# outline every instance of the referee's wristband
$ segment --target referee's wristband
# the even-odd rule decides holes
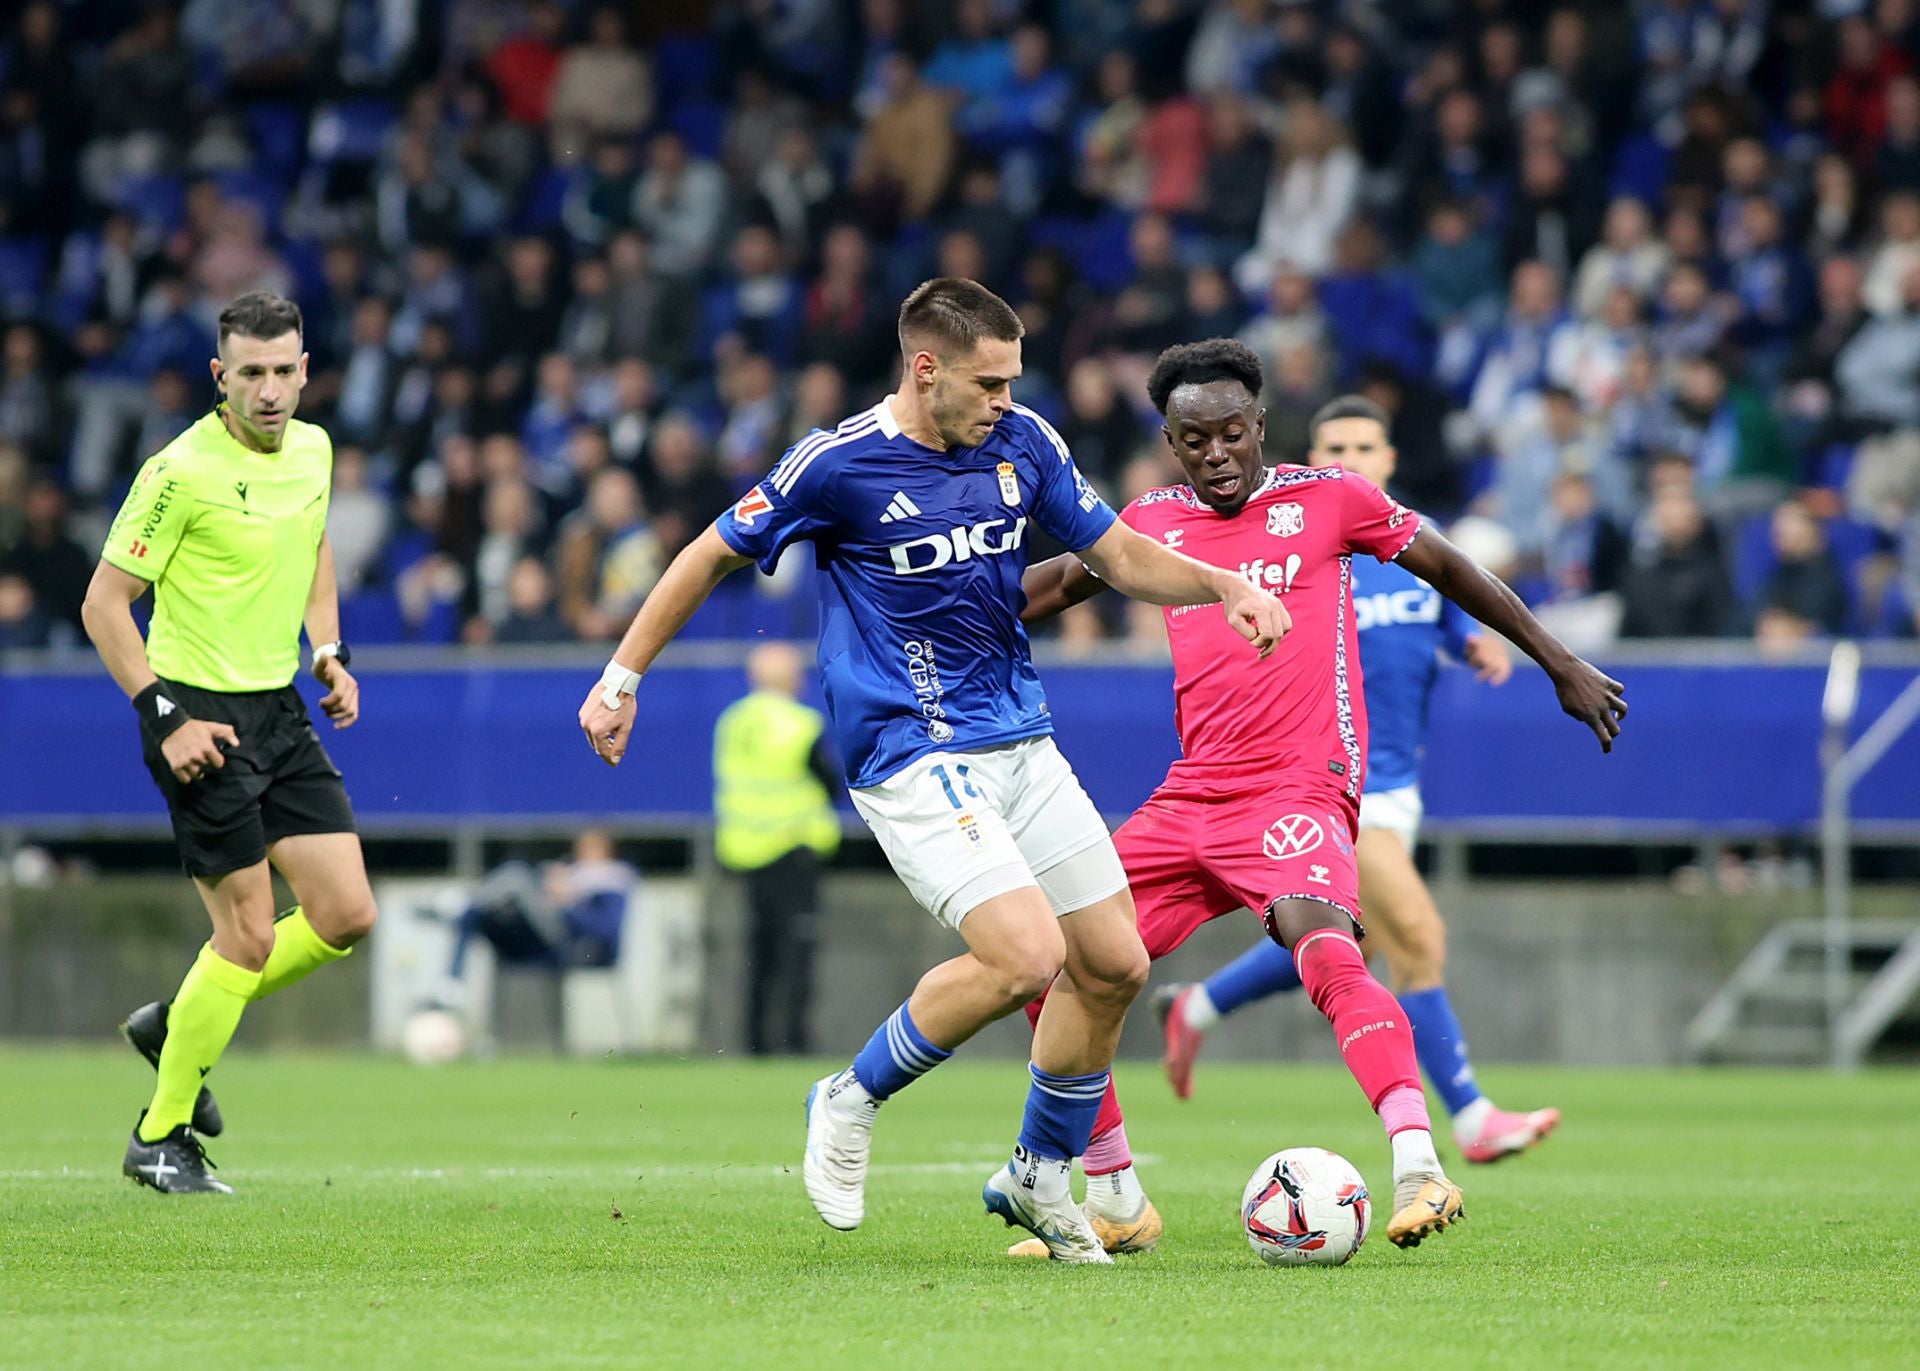
[[[602,705],[611,710],[618,710],[621,706],[621,695],[634,696],[644,673],[632,671],[611,659],[603,671],[600,683]]]
[[[171,697],[162,683],[156,680],[133,697],[132,702],[144,733],[157,746],[186,723],[191,717],[178,702]]]

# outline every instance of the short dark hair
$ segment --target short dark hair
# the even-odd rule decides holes
[[[1309,422],[1309,446],[1317,446],[1319,430],[1324,424],[1338,420],[1355,419],[1372,420],[1380,425],[1384,433],[1391,429],[1388,414],[1379,404],[1361,395],[1350,394],[1335,398],[1316,411]]]
[[[269,291],[253,291],[238,296],[221,311],[218,323],[218,344],[223,347],[229,336],[235,334],[260,340],[275,339],[290,332],[304,336],[303,319],[299,307],[290,299]]]
[[[1174,390],[1184,385],[1228,381],[1237,381],[1257,400],[1264,386],[1263,368],[1257,355],[1245,345],[1231,338],[1215,338],[1168,348],[1159,355],[1147,384],[1149,399],[1164,417]]]
[[[898,332],[903,355],[910,356],[922,346],[944,358],[969,352],[983,339],[1013,342],[1024,337],[1024,326],[1011,306],[995,293],[971,279],[941,276],[924,282],[907,295],[899,311]]]

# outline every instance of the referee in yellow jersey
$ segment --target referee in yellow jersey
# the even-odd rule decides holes
[[[146,764],[166,801],[181,858],[210,915],[213,933],[172,998],[134,1011],[122,1031],[158,1069],[158,1084],[126,1147],[125,1175],[162,1193],[232,1192],[212,1175],[200,1137],[221,1131],[219,1111],[202,1084],[230,1040],[246,1006],[342,956],[372,928],[376,913],[349,799],[294,687],[304,623],[316,676],[329,690],[320,705],[337,729],[356,721],[359,692],[341,636],[334,565],[326,531],[333,449],[325,431],[293,418],[307,375],[300,310],[281,296],[259,291],[238,297],[221,313],[211,373],[220,398],[214,409],[144,464],[112,527],[83,606],[87,632],[137,713]],[[299,904],[276,918],[269,862],[286,878]],[[144,644],[130,608],[151,587],[156,599]]]

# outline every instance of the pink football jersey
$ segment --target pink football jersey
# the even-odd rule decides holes
[[[1225,518],[1206,507],[1186,485],[1150,490],[1121,515],[1130,526],[1198,560],[1233,571],[1278,595],[1291,615],[1292,629],[1263,661],[1214,605],[1169,607],[1165,611],[1175,670],[1176,721],[1184,755],[1171,775],[1237,781],[1300,768],[1356,803],[1364,780],[1366,717],[1351,595],[1350,555],[1358,550],[1384,561],[1397,557],[1417,535],[1421,520],[1367,480],[1340,469],[1284,466],[1269,470],[1259,490],[1235,516]]]

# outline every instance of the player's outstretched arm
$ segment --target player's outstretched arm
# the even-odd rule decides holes
[[[1415,540],[1395,559],[1473,617],[1513,641],[1549,674],[1565,713],[1591,727],[1604,750],[1609,752],[1628,710],[1622,685],[1577,656],[1540,624],[1513,591],[1465,555],[1430,524],[1424,524]]]
[[[1030,624],[1050,619],[1108,589],[1106,583],[1092,573],[1078,557],[1069,552],[1029,567],[1023,577],[1022,587],[1027,602],[1021,617],[1023,623]]]
[[[1160,605],[1190,605],[1220,603],[1230,623],[1265,657],[1291,627],[1290,617],[1278,597],[1233,573],[1179,553],[1117,521],[1097,541],[1077,554],[1098,578],[1129,597]]]
[[[591,689],[579,712],[579,722],[594,752],[610,766],[618,766],[629,744],[635,711],[630,702],[642,675],[724,577],[752,560],[736,553],[711,525],[674,559],[639,609],[598,683]]]

